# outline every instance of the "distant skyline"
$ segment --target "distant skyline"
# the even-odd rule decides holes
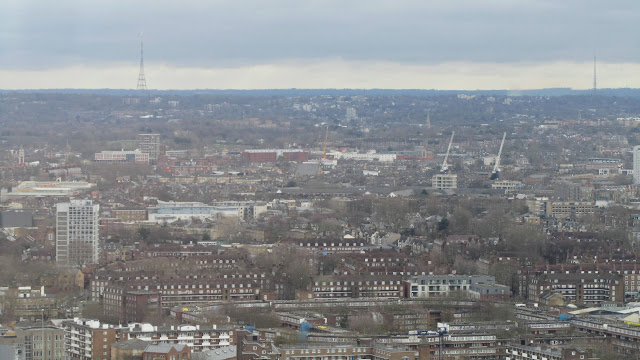
[[[345,1],[331,0],[215,1],[199,0],[180,2],[159,0],[94,2],[63,0],[54,3],[29,0],[8,0],[0,4],[0,89],[71,88],[136,88],[139,60],[139,34],[144,31],[146,79],[149,89],[197,89],[347,88],[432,89],[450,90],[503,89],[517,90],[558,87],[587,89],[593,86],[593,54],[598,56],[598,88],[640,87],[640,80],[634,76],[640,69],[640,42],[632,28],[640,19],[640,1],[554,0],[430,0],[357,0]]]

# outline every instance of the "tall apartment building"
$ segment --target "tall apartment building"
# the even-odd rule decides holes
[[[356,119],[357,117],[357,112],[355,108],[351,107],[350,107],[346,109],[346,117],[345,115],[346,121],[351,121]]]
[[[111,345],[116,342],[117,338],[116,330],[112,325],[102,324],[97,320],[91,320],[77,318],[63,322],[64,331],[66,358],[78,360],[111,360]]]
[[[149,161],[153,163],[157,161],[160,154],[160,134],[138,134],[137,141],[138,139],[138,149],[143,153],[149,153]]]
[[[0,354],[0,359],[4,359],[35,360],[66,360],[65,354],[64,333],[63,329],[52,326],[43,326],[41,317],[38,326],[17,327],[11,330],[5,330],[0,336],[0,346],[4,347],[4,354]]]
[[[636,185],[640,184],[640,145],[633,147],[633,183]]]
[[[21,341],[23,341],[25,353],[25,360],[66,360],[65,354],[64,331],[63,329],[52,326],[38,327],[32,327],[16,329],[16,334]]]
[[[126,324],[134,322],[140,322],[150,313],[154,311],[160,311],[161,307],[161,298],[159,292],[154,292],[142,290],[130,290],[128,286],[120,283],[105,286],[103,301],[104,316],[111,316],[114,320],[117,319],[119,323]]]
[[[91,200],[72,200],[68,203],[60,203],[56,204],[56,262],[78,266],[97,263],[99,259],[99,228],[98,223],[99,209],[99,205],[94,205]]]
[[[5,359],[10,360],[25,360],[24,349],[23,344],[15,343],[13,344],[0,344],[0,359],[5,360]]]

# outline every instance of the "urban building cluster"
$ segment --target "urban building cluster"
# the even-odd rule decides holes
[[[637,127],[640,104],[635,98],[527,96],[468,94],[431,96],[346,94],[329,91],[326,95],[266,96],[177,95],[169,94],[89,96],[18,93],[0,96],[0,119],[4,125],[0,137],[0,250],[0,358],[23,360],[216,360],[220,359],[265,360],[594,359],[636,359],[640,351],[640,179],[640,134]]]

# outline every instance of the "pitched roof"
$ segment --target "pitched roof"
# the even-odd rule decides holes
[[[156,345],[154,344],[150,344],[145,348],[144,352],[157,353],[168,353],[170,352],[172,348],[174,348],[179,352],[180,352],[184,349],[186,345],[180,344],[160,344]]]
[[[237,349],[235,345],[229,345],[231,346],[222,347],[215,349],[192,354],[192,360],[219,360],[236,359]]]
[[[130,339],[132,340],[121,341],[113,344],[112,347],[113,347],[124,350],[146,350],[147,348],[150,344],[149,342],[138,339]]]

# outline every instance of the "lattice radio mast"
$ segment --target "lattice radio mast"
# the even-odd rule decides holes
[[[137,84],[137,90],[147,90],[146,80],[144,72],[143,51],[143,35],[141,32],[140,37],[140,66],[138,79]]]

